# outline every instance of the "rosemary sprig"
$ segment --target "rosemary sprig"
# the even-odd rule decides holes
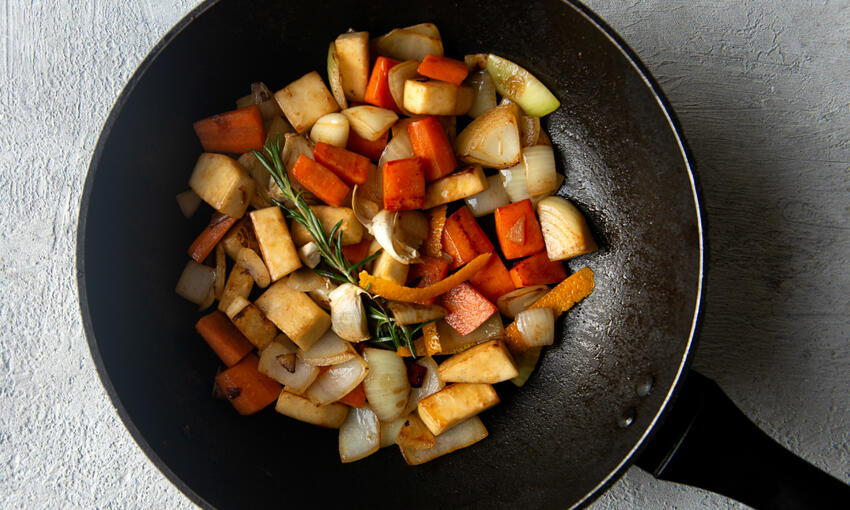
[[[271,200],[284,211],[286,215],[303,225],[312,236],[322,259],[331,270],[321,269],[313,269],[316,273],[343,283],[358,284],[357,273],[359,269],[376,258],[380,252],[371,255],[356,263],[350,263],[342,252],[342,242],[341,219],[327,234],[324,226],[303,198],[303,191],[296,192],[292,186],[283,163],[280,144],[280,134],[274,140],[266,143],[263,152],[252,150],[254,155],[271,175],[283,194],[293,205],[293,208],[275,199]],[[368,294],[367,305],[367,317],[371,319],[374,326],[372,342],[383,347],[398,348],[404,344],[416,358],[413,338],[427,323],[417,325],[412,328],[399,324],[387,309],[383,298]]]

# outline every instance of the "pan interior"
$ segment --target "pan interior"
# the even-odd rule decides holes
[[[346,2],[281,2],[277,1],[206,3],[135,76],[110,117],[92,163],[81,213],[79,274],[84,321],[100,374],[123,418],[144,450],[182,490],[199,503],[228,509],[298,501],[385,507],[562,508],[579,503],[622,464],[653,422],[678,374],[689,347],[700,288],[701,254],[699,218],[689,168],[676,133],[648,84],[622,51],[577,7],[556,1],[514,2],[434,1],[405,4],[379,0],[352,7]],[[498,385],[502,403],[482,416],[491,436],[471,448],[416,468],[406,468],[396,448],[389,448],[353,465],[338,463],[336,432],[295,422],[268,410],[249,418],[237,416],[228,404],[209,397],[218,361],[193,330],[198,310],[174,294],[174,285],[186,261],[185,247],[203,226],[203,217],[183,221],[173,197],[183,189],[200,150],[191,122],[230,107],[252,81],[264,81],[274,90],[312,70],[323,70],[328,42],[350,27],[376,34],[424,21],[438,25],[449,57],[479,52],[498,53],[532,70],[557,94],[563,106],[545,121],[567,180],[560,191],[585,212],[602,249],[567,263],[572,272],[587,264],[596,271],[597,290],[560,322],[560,339],[544,353],[539,369],[524,389]]]

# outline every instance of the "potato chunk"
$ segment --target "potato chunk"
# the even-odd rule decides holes
[[[255,301],[255,305],[285,334],[299,347],[303,350],[308,350],[330,327],[330,316],[305,293],[292,290],[284,279],[272,285]]]
[[[439,365],[439,378],[445,382],[472,383],[482,383],[493,384],[512,379],[519,374],[512,357],[507,348],[501,340],[492,340],[472,347],[447,359]]]
[[[431,432],[436,436],[455,425],[499,403],[499,398],[491,384],[465,383],[458,383],[447,386],[442,390],[422,399],[418,405],[419,416]]]
[[[277,412],[298,420],[323,427],[337,429],[341,427],[349,411],[349,407],[343,404],[334,403],[322,406],[315,404],[306,398],[282,391],[279,396],[275,408]]]
[[[259,246],[252,224],[248,217],[244,217],[231,228],[222,240],[221,243],[227,255],[235,260],[241,248],[247,248],[256,252],[260,251]]]
[[[369,32],[348,32],[340,35],[335,41],[336,54],[344,93],[347,99],[361,102],[365,101],[365,94],[370,74],[369,61]]]
[[[449,83],[433,80],[426,81],[412,80],[406,80],[404,88],[404,108],[414,114],[435,115],[454,115],[456,110],[458,90],[457,86]]]
[[[286,118],[297,132],[306,133],[318,119],[327,114],[337,111],[339,107],[319,74],[313,71],[296,80],[275,93],[275,98],[283,111]]]
[[[275,206],[250,212],[257,240],[272,281],[276,281],[297,269],[302,265],[285,220],[279,207]]]
[[[340,221],[342,221],[340,228],[342,235],[342,244],[345,245],[357,244],[361,241],[365,231],[361,223],[357,220],[353,210],[347,207],[317,206],[310,206],[310,208],[322,223],[326,233],[330,233],[333,227]],[[294,244],[299,247],[306,244],[314,239],[304,226],[293,220],[291,223],[291,233]]]
[[[234,218],[241,218],[250,203],[254,193],[255,183],[249,174],[233,159],[223,154],[203,153],[197,161],[188,185],[206,202],[221,213]]]
[[[462,170],[439,179],[429,184],[426,190],[424,209],[428,209],[474,195],[489,188],[489,184],[480,165],[470,165]]]
[[[234,311],[231,307],[227,310],[231,320],[240,332],[256,347],[261,350],[266,348],[274,339],[278,335],[278,330],[276,326],[264,316],[262,312],[254,305],[246,302],[245,306],[231,315],[229,312]],[[235,303],[240,301],[245,298],[237,298]]]

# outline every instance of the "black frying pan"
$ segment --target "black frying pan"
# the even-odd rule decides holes
[[[689,157],[677,123],[657,84],[621,40],[584,6],[556,1],[285,2],[208,2],[191,13],[158,44],[122,93],[95,150],[82,201],[78,248],[78,275],[84,325],[101,378],[121,417],[147,455],[185,493],[201,506],[238,509],[309,501],[324,507],[561,508],[588,503],[636,461],[658,475],[715,489],[753,505],[778,506],[828,502],[847,488],[786,454],[750,424],[712,384],[694,373],[684,382],[700,311],[705,251],[699,200]],[[585,212],[602,249],[569,262],[571,271],[588,264],[596,271],[597,290],[560,323],[560,340],[544,354],[539,369],[523,389],[499,385],[502,404],[482,415],[491,437],[474,446],[419,467],[407,468],[394,447],[348,466],[338,463],[336,432],[296,422],[268,410],[248,418],[236,415],[227,403],[210,398],[211,381],[220,362],[192,329],[199,312],[172,291],[186,259],[184,247],[203,226],[203,214],[188,223],[178,213],[173,196],[184,189],[200,148],[191,126],[192,121],[229,108],[254,80],[279,88],[310,70],[323,68],[328,41],[351,26],[374,34],[423,21],[435,22],[441,31],[448,55],[493,51],[528,67],[558,95],[563,106],[544,121],[567,179],[561,190]],[[735,457],[727,464],[699,456],[724,447]],[[665,411],[678,390],[685,393],[673,414]],[[726,427],[725,441],[717,441],[717,427]],[[796,493],[792,480],[813,490]]]

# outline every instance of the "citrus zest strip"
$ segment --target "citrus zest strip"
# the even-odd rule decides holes
[[[395,301],[411,302],[425,301],[436,297],[447,292],[456,286],[472,277],[486,265],[492,254],[485,253],[478,256],[453,274],[431,285],[421,288],[406,287],[389,280],[373,276],[364,270],[359,273],[359,284],[361,288],[368,289],[368,292]]]

